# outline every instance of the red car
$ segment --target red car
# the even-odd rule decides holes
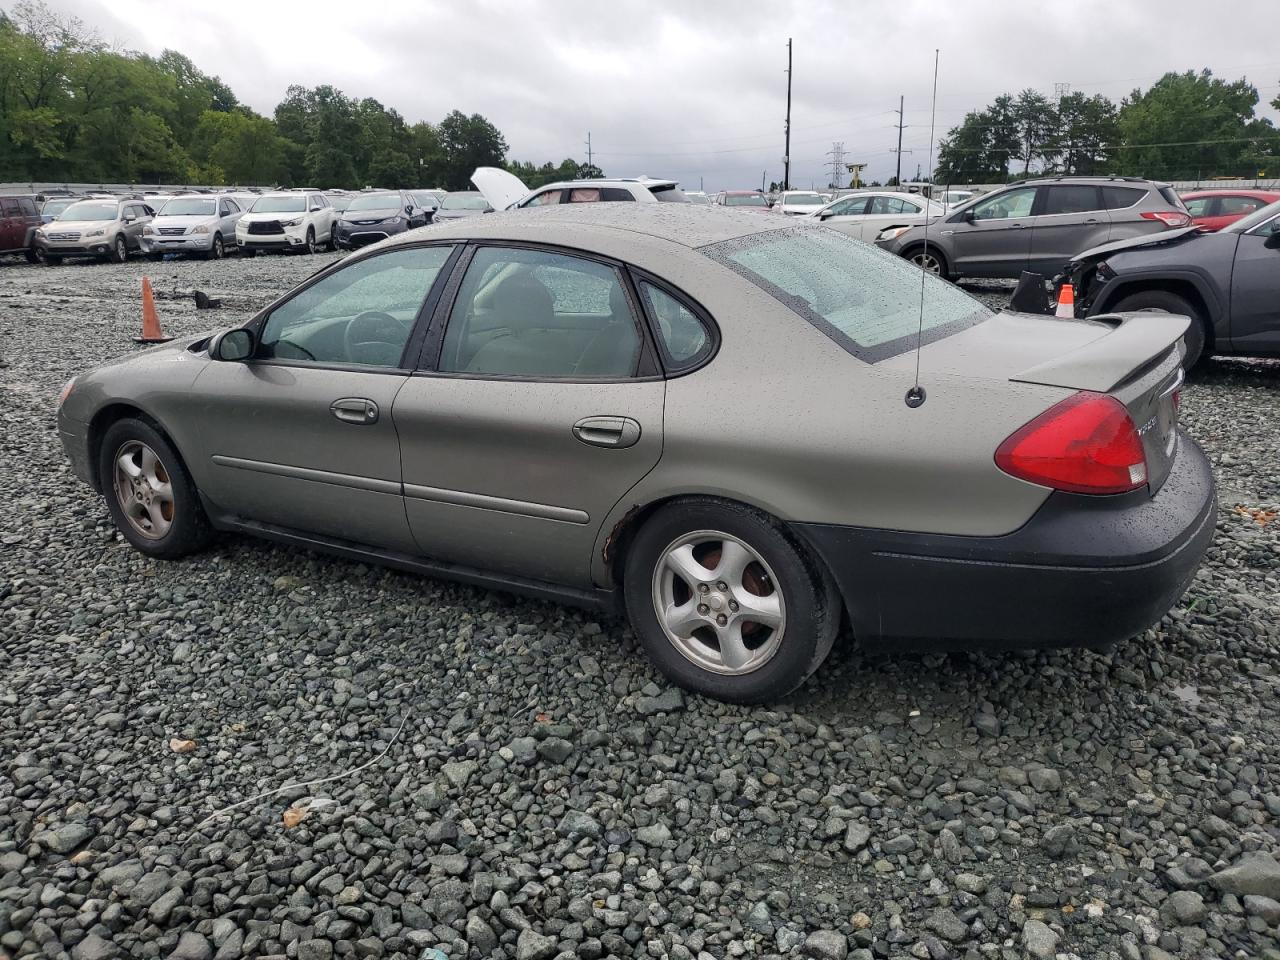
[[[1208,232],[1217,231],[1267,205],[1280,199],[1280,191],[1264,190],[1205,190],[1183,193],[1181,198],[1195,225]]]

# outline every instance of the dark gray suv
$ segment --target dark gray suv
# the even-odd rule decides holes
[[[1078,252],[1104,243],[1184,227],[1192,220],[1171,186],[1136,178],[1104,177],[1059,177],[1018,182],[976,198],[928,222],[927,242],[924,226],[887,226],[875,239],[875,243],[951,280],[961,277],[1016,278],[1027,269],[1051,278]]]

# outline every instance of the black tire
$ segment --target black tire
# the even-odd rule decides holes
[[[252,258],[256,255],[257,251],[252,249],[241,247],[239,252],[241,257]]]
[[[58,266],[62,264],[63,258],[59,255],[45,253],[43,261],[46,266]]]
[[[160,252],[154,252],[147,255],[147,259],[151,262],[162,262],[164,259],[164,254]]]
[[[27,263],[32,264],[42,263],[43,259],[40,249],[35,247],[30,247],[23,252]]]
[[[111,261],[117,263],[123,263],[127,261],[128,257],[127,239],[122,235],[117,235],[112,247],[110,258]]]
[[[1205,349],[1207,341],[1205,321],[1196,308],[1185,298],[1169,291],[1155,289],[1134,293],[1122,298],[1110,310],[1116,312],[1159,312],[1189,316],[1192,322],[1185,335],[1186,352],[1183,361],[1183,369],[1190,370],[1207,355]]]
[[[937,263],[937,269],[930,271],[944,279],[954,279],[951,274],[950,266],[945,255],[934,244],[929,244],[927,248],[927,258]],[[921,265],[919,261],[926,258],[926,249],[925,245],[919,244],[902,251],[903,258],[917,265]]]
[[[100,487],[113,521],[126,539],[139,551],[149,556],[164,559],[175,559],[199,550],[208,544],[212,537],[212,531],[188,471],[167,438],[148,422],[140,419],[126,418],[117,421],[108,428],[101,442],[97,468]],[[154,452],[169,482],[172,492],[172,507],[169,528],[163,536],[152,538],[139,533],[125,514],[116,492],[115,465],[120,451],[128,444],[135,441],[144,444]]]
[[[313,227],[309,227],[307,231],[305,244],[303,252],[308,255],[315,254],[317,251],[315,232]]]
[[[842,609],[831,574],[775,518],[748,506],[723,500],[691,499],[668,503],[648,518],[632,542],[626,556],[623,583],[626,607],[631,624],[650,659],[671,680],[685,689],[737,704],[775,701],[798,688],[829,655],[840,626]],[[739,540],[762,558],[774,575],[771,588],[781,593],[786,617],[779,646],[769,659],[749,672],[728,676],[700,666],[681,652],[660,625],[654,599],[654,576],[667,548],[683,536],[705,530],[721,532]]]
[[[210,251],[206,255],[206,259],[215,260],[219,260],[223,258],[225,252],[222,238],[220,234],[215,234],[212,242]]]
[[[332,225],[330,231],[327,247],[330,252],[335,252],[339,249],[338,246],[336,234],[336,225]]]

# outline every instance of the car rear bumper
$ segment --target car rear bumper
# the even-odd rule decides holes
[[[936,535],[814,524],[793,525],[829,565],[845,601],[855,635],[868,648],[947,649],[1100,646],[1130,638],[1150,627],[1174,605],[1192,579],[1213,536],[1217,511],[1214,481],[1208,461],[1195,442],[1183,433],[1172,471],[1154,498],[1144,490],[1116,496],[1095,497],[1054,492],[1020,530],[997,538]]]

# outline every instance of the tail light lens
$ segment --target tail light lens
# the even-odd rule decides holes
[[[1058,490],[1097,495],[1125,493],[1142,487],[1147,481],[1147,468],[1141,438],[1125,407],[1118,400],[1104,394],[1081,392],[1063,400],[1016,431],[1001,444],[995,455],[996,466],[1011,476]]]
[[[1172,211],[1148,211],[1140,214],[1143,219],[1160,221],[1170,228],[1180,228],[1188,226],[1192,223],[1192,218],[1186,212]]]

